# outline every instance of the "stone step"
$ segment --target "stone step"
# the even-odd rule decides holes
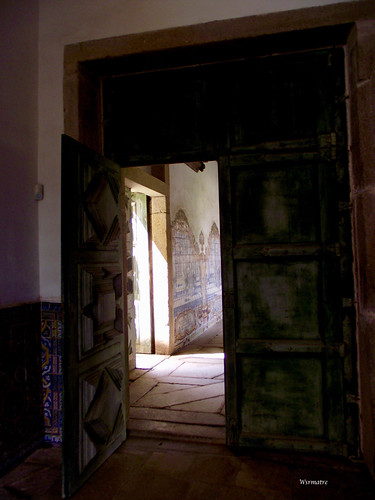
[[[221,444],[225,444],[225,427],[210,426],[204,425],[198,425],[148,420],[136,419],[130,419],[128,429],[131,436],[154,438],[165,438],[179,440],[184,440],[204,443]]]
[[[131,407],[130,412],[130,419],[133,420],[137,419],[144,420],[150,420],[164,422],[182,423],[185,424],[201,425],[225,427],[225,418],[223,415],[210,413],[175,410],[168,410],[151,408],[137,407]]]
[[[161,409],[185,403],[191,403],[196,401],[205,400],[210,401],[217,396],[220,396],[224,405],[224,386],[223,382],[217,382],[219,383],[206,386],[198,386],[191,388],[187,388],[171,392],[160,394],[153,394],[151,389],[142,397],[132,404],[132,406],[152,408],[157,408]],[[216,408],[212,411],[212,413],[217,413]],[[217,405],[216,404],[216,400],[212,401]]]

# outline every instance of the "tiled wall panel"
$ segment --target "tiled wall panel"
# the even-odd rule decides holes
[[[59,303],[49,303],[43,302],[41,305],[41,322],[42,368],[43,398],[43,409],[45,433],[45,441],[53,443],[62,443],[62,305]]]
[[[215,223],[212,224],[208,239],[206,242],[202,231],[199,237],[199,242],[196,241],[184,210],[178,210],[172,225],[172,241],[174,284],[174,328],[175,348],[178,349],[222,319],[221,281],[221,264],[220,237],[218,229]]]

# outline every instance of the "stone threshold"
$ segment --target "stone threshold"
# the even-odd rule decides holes
[[[129,433],[131,437],[135,437],[172,439],[178,441],[185,441],[212,444],[225,444],[225,427],[179,423],[141,419],[130,419],[128,427]]]

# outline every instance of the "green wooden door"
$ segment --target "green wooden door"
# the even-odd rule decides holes
[[[347,454],[349,412],[346,403],[346,392],[352,373],[350,367],[352,296],[350,237],[350,213],[348,209],[348,186],[344,186],[347,177],[340,174],[341,168],[335,160],[335,135],[314,139],[265,144],[253,147],[244,154],[221,158],[219,169],[223,269],[224,331],[226,359],[226,382],[227,440],[229,445],[302,450],[311,450]]]
[[[124,287],[122,259],[121,216],[121,174],[119,166],[97,155],[67,136],[62,136],[62,240],[64,335],[63,442],[63,484],[65,496],[70,497],[124,440],[126,435],[127,367],[127,346],[124,327]]]

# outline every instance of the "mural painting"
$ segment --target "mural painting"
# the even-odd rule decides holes
[[[219,231],[215,222],[213,222],[207,242],[201,230],[198,243],[190,227],[185,211],[179,209],[172,224],[173,273],[174,279],[174,331],[175,349],[179,349],[201,334],[208,328],[222,319],[221,290],[221,271],[220,238]]]

